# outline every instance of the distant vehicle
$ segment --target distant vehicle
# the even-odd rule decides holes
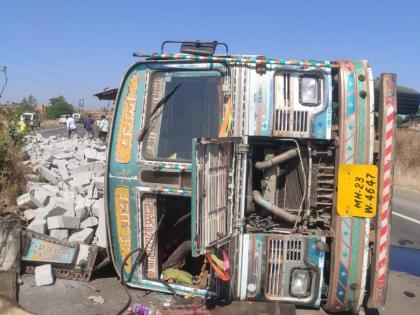
[[[29,126],[32,128],[37,126],[39,127],[41,123],[40,121],[37,113],[32,113],[26,112],[21,115],[20,118],[21,121],[25,121],[25,120],[29,122]]]
[[[61,124],[66,124],[67,120],[67,115],[61,115],[59,119],[58,118],[58,123]]]
[[[72,116],[76,123],[83,123],[84,121],[84,119],[80,113],[73,113]]]

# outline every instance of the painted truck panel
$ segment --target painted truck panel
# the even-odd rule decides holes
[[[380,111],[380,162],[374,161],[374,143],[375,139],[372,72],[366,62],[341,61],[336,63],[307,61],[287,61],[240,56],[236,57],[196,56],[177,54],[147,54],[149,59],[130,68],[123,80],[116,104],[109,147],[106,186],[106,199],[110,246],[114,264],[119,274],[124,259],[123,275],[130,286],[164,292],[175,292],[185,295],[196,295],[206,298],[219,296],[252,301],[275,300],[316,308],[320,307],[322,287],[328,283],[325,308],[330,311],[346,311],[359,312],[365,291],[370,253],[369,246],[371,220],[367,218],[342,217],[337,214],[334,184],[340,164],[377,164],[380,171],[380,191],[377,216],[372,220],[376,235],[372,263],[374,275],[370,304],[375,307],[383,306],[387,279],[387,247],[389,243],[389,211],[392,146],[395,103],[395,77],[383,76],[383,102]],[[250,204],[250,187],[262,179],[253,180],[251,176],[260,176],[253,166],[252,156],[270,156],[270,147],[277,146],[289,150],[294,142],[303,149],[305,159],[313,154],[318,164],[312,167],[312,158],[305,166],[299,153],[306,184],[310,187],[305,200],[308,204],[331,208],[331,227],[321,234],[314,230],[284,232],[281,228],[268,232],[249,232],[249,212],[255,207]],[[224,125],[223,137],[192,139],[192,159],[167,154],[163,158],[156,153],[160,148],[152,140],[137,140],[150,118],[150,104],[156,104],[165,94],[170,81],[185,77],[194,78],[202,75],[216,78],[219,93],[223,98],[219,127]],[[191,255],[196,259],[211,251],[215,256],[227,251],[230,264],[230,282],[226,283],[215,277],[213,268],[208,268],[212,284],[205,289],[176,284],[166,284],[159,280],[162,264],[159,257],[159,240],[153,240],[161,215],[158,204],[162,198],[177,198],[190,207],[191,225]],[[301,76],[310,76],[320,81],[319,102],[310,106],[301,103]],[[292,275],[295,269],[308,270],[310,277],[310,294],[301,299],[291,295]],[[156,246],[146,249],[148,260],[139,266],[129,253],[139,247],[145,248],[150,242]],[[151,128],[146,137],[158,138],[163,119],[161,114],[155,119],[158,127]],[[335,165],[322,165],[317,157],[320,153],[336,157]],[[333,87],[338,84],[338,110],[333,108]],[[283,204],[293,204],[293,188],[290,192]],[[161,86],[154,85],[156,73],[161,73]],[[315,181],[310,177],[318,175],[333,179]],[[265,71],[257,74],[257,67],[265,63]],[[310,186],[320,184],[320,191]],[[332,244],[328,254],[326,243]],[[333,82],[334,75],[338,75],[338,82]],[[324,173],[316,170],[323,167]]]

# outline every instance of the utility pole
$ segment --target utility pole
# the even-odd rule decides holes
[[[7,86],[8,81],[7,72],[7,67],[5,66],[4,65],[3,69],[0,70],[0,71],[4,73],[5,81],[3,86],[0,92],[0,100],[1,98],[6,86]]]
[[[82,99],[79,99],[78,112],[81,113],[84,111],[84,104],[85,106],[84,102],[84,98],[80,98]]]

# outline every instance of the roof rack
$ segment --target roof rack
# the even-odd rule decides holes
[[[195,55],[208,56],[214,55],[216,48],[220,45],[225,47],[226,55],[228,55],[228,46],[226,43],[217,41],[218,40],[210,41],[202,41],[198,40],[194,41],[172,40],[167,40],[161,43],[161,54],[163,54],[165,45],[170,44],[181,44],[180,51],[182,53],[186,53]]]

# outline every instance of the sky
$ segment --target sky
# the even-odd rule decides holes
[[[158,52],[162,41],[170,39],[191,40],[218,40],[228,43],[231,53],[265,55],[269,57],[283,59],[311,59],[330,60],[347,59],[354,60],[367,59],[371,63],[375,77],[384,72],[396,72],[398,83],[420,91],[420,15],[420,1],[368,1],[322,1],[235,1],[206,1],[76,0],[0,0],[0,69],[6,66],[9,81],[0,103],[19,102],[22,98],[31,94],[35,96],[39,103],[47,103],[50,98],[62,95],[76,107],[83,98],[86,107],[105,107],[107,102],[100,102],[92,95],[107,88],[119,87],[123,74],[137,59],[131,56],[133,52]],[[3,73],[0,73],[0,90],[4,82]]]

